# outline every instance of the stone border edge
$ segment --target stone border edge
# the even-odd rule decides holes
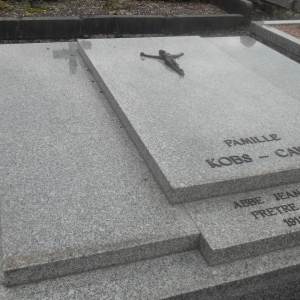
[[[85,37],[98,34],[169,34],[174,35],[196,33],[202,30],[206,30],[210,31],[215,30],[235,28],[247,20],[243,14],[227,14],[226,15],[194,16],[172,16],[168,17],[160,16],[112,16],[76,17],[62,17],[58,18],[54,17],[25,18],[0,18],[0,39],[4,40],[25,39],[77,38]]]
[[[275,28],[272,27],[272,25],[294,25],[292,24],[300,25],[300,21],[294,20],[296,21],[263,21],[251,22],[250,29],[251,36],[257,40],[263,43],[277,51],[294,60],[300,63],[300,40]]]

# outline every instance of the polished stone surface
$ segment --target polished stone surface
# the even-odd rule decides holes
[[[275,250],[267,253],[252,252],[250,257],[230,257],[239,259],[212,266],[206,263],[207,253],[200,249],[204,256],[197,250],[189,251],[199,246],[199,234],[215,245],[237,245],[240,241],[245,242],[246,238],[233,227],[229,242],[224,240],[232,224],[243,229],[248,223],[247,216],[258,207],[265,209],[275,202],[279,205],[298,204],[298,185],[293,185],[243,194],[247,198],[260,196],[267,203],[247,206],[250,202],[238,202],[246,206],[236,208],[237,214],[233,216],[232,201],[244,199],[240,194],[174,206],[169,203],[101,92],[76,50],[76,44],[72,43],[13,45],[1,46],[0,122],[1,134],[0,146],[1,206],[0,265],[4,264],[4,273],[0,272],[0,299],[11,300],[64,299],[164,299],[257,300],[297,300],[300,293],[300,248],[291,244],[291,239],[287,239],[286,249],[268,248],[265,242],[264,250]],[[260,219],[254,218],[258,239],[270,235],[283,233],[282,240],[297,232],[298,224],[287,226],[286,232],[280,227],[286,215],[294,217],[292,213],[282,214],[269,217],[257,215]],[[56,278],[10,287],[4,285],[49,278]],[[227,214],[237,218],[225,224]],[[254,229],[249,229],[250,237],[254,237]],[[215,227],[220,229],[219,234],[214,231]],[[187,71],[181,60],[180,65]],[[74,272],[79,273],[60,277]]]
[[[249,29],[251,33],[255,35],[255,37],[261,40],[266,43],[270,44],[274,47],[283,52],[287,55],[291,57],[295,60],[299,62],[300,60],[300,39],[297,38],[273,27],[275,25],[300,25],[300,20],[284,20],[282,21],[261,21],[251,22]]]
[[[76,51],[76,43],[51,43],[53,44],[4,45],[0,47],[0,67],[1,71],[0,100],[1,153],[0,160],[1,170],[1,213],[2,241],[4,260],[4,279],[7,284],[14,284],[73,273],[196,248],[198,231],[187,213],[179,207],[170,205],[114,114]]]
[[[166,38],[119,39],[79,41],[79,51],[99,84],[145,160],[159,182],[171,202],[175,203],[189,201],[295,182],[300,180],[300,151],[291,155],[286,153],[286,149],[299,146],[299,118],[300,102],[255,73],[204,39],[197,37],[168,37]],[[185,53],[178,61],[186,75],[182,77],[156,59],[142,59],[138,53],[156,54],[160,48],[172,53]]]
[[[297,300],[300,292],[300,248],[296,247],[287,250],[270,253],[250,259],[238,260],[234,262],[212,267],[208,266],[198,251],[191,251],[104,269],[64,277],[31,284],[27,284],[8,288],[0,285],[0,298],[7,300],[20,300],[61,299],[65,300],[82,299],[90,300],[107,299],[150,299],[170,299],[241,300]]]
[[[200,250],[208,263],[213,265],[233,260],[269,252],[277,249],[295,246],[300,244],[300,184],[295,184],[268,189],[226,196],[189,203],[184,205],[195,222],[201,233],[200,246]]]
[[[265,80],[269,81],[274,87],[279,88],[287,94],[300,102],[300,86],[298,81],[298,77],[300,73],[300,64],[295,63],[294,61],[250,37],[246,36],[242,36],[238,37],[206,38],[206,40],[226,53]]]

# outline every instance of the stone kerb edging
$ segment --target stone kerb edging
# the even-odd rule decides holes
[[[176,16],[166,17],[157,15],[153,16],[109,16],[105,15],[89,17],[62,17],[10,18],[0,18],[0,39],[32,39],[55,38],[77,38],[85,36],[100,34],[177,34],[197,33],[202,30],[210,31],[211,30],[228,29],[237,27],[245,21],[249,21],[252,13],[252,2],[245,0],[213,0],[212,2],[229,13],[228,15],[194,16]]]
[[[243,23],[245,19],[243,15],[239,14],[230,14],[226,15],[198,16],[176,16],[172,17],[156,16],[111,16],[75,17],[59,17],[15,18],[0,18],[0,39],[32,39],[55,38],[76,38],[98,34],[183,34],[197,32],[201,30],[213,30],[234,28]]]
[[[300,21],[293,20],[291,21],[263,21],[251,22],[250,31],[253,37],[269,46],[283,54],[295,60],[296,61],[300,62],[300,39],[297,38],[283,32],[273,27],[273,25],[300,25]]]

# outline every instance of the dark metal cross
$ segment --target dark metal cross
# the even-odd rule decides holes
[[[146,54],[142,52],[140,54],[141,56],[153,58],[161,59],[165,61],[165,64],[171,68],[182,76],[184,76],[185,75],[183,70],[181,69],[180,68],[178,64],[175,60],[175,59],[180,57],[184,55],[184,53],[176,54],[177,55],[172,55],[163,50],[159,50],[159,56],[149,55]]]

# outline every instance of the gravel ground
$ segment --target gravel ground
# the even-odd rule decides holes
[[[277,26],[272,26],[275,27],[277,29],[289,34],[295,37],[300,39],[300,26],[298,25],[275,25]]]
[[[226,12],[206,1],[196,0],[192,0],[188,2],[165,1],[111,0],[104,1],[100,0],[64,0],[44,1],[41,9],[31,9],[28,0],[21,1],[11,0],[4,1],[0,0],[0,17],[28,17],[51,16],[80,16],[103,15],[115,14],[120,15],[162,15],[166,16],[171,15],[213,15],[226,14]],[[259,5],[255,2],[251,18],[253,21],[272,20],[283,20],[300,19],[300,15],[292,11],[288,11],[271,5]],[[236,36],[249,35],[249,23],[238,28],[229,30],[207,31],[200,32],[199,35],[204,37],[211,36]],[[10,41],[0,40],[0,43],[19,43],[38,42],[61,41],[74,41],[75,39],[50,39],[45,40],[14,40]],[[105,38],[116,37],[112,35],[98,35],[91,38]],[[123,35],[123,37],[131,37],[128,35]]]
[[[97,0],[61,0],[46,2],[43,3],[41,8],[30,8],[29,1],[23,1],[19,2],[14,0],[9,0],[5,2],[0,0],[3,4],[3,8],[0,12],[0,17],[22,17],[53,16],[81,16],[104,15],[162,15],[166,16],[171,15],[207,15],[226,14],[226,12],[215,6],[208,3],[197,1],[183,2],[153,1],[121,0],[109,0],[105,1]]]

